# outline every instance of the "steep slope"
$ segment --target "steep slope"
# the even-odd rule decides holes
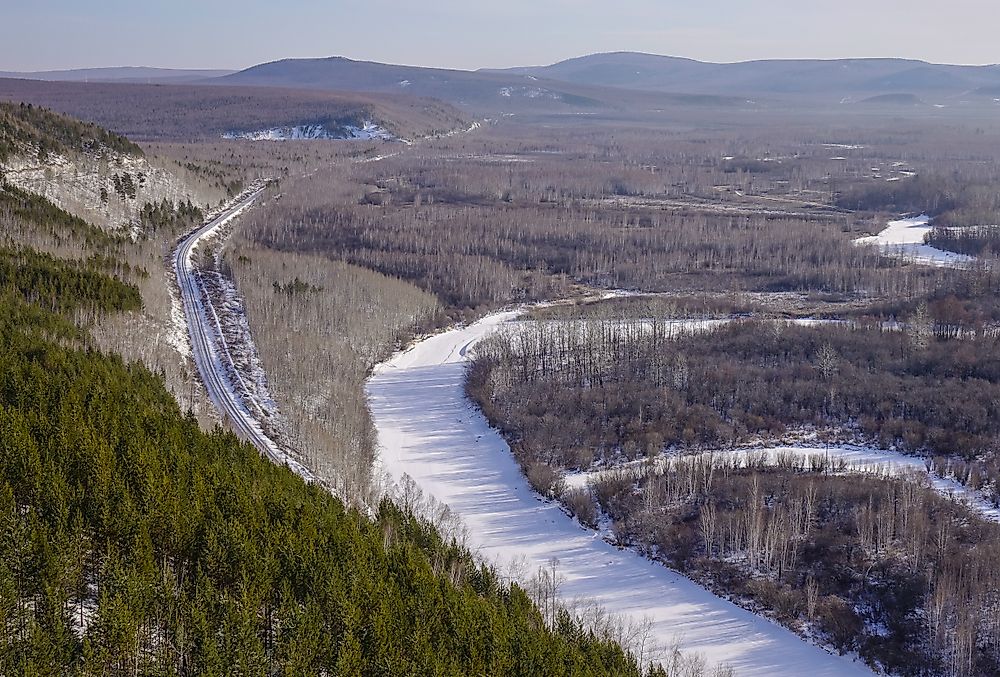
[[[384,503],[373,518],[346,509],[338,500],[268,461],[228,433],[201,433],[192,417],[184,416],[154,373],[89,349],[86,333],[67,319],[85,309],[91,314],[121,311],[139,304],[138,291],[121,282],[53,258],[0,252],[0,445],[0,616],[9,630],[0,635],[0,674],[291,674],[449,674],[640,675],[636,664],[616,645],[567,622],[551,631],[521,589],[507,584],[411,514]]]
[[[146,157],[140,147],[125,138],[88,124],[30,105],[0,103],[0,174],[6,182],[23,190],[44,196],[62,209],[112,232],[125,232],[134,237],[139,235],[148,206],[202,204],[218,197],[210,192],[197,191]]]
[[[127,263],[141,244],[110,237],[37,196],[0,185],[0,395],[0,620],[0,674],[338,674],[349,675],[428,674],[641,675],[638,665],[604,630],[596,634],[564,614],[547,623],[524,591],[477,562],[469,552],[414,514],[430,506],[411,502],[405,510],[385,501],[372,515],[358,513],[221,430],[205,434],[165,389],[162,375],[99,350],[90,330],[109,316],[139,311],[147,299],[132,282],[150,277]],[[15,138],[14,153],[31,133],[37,145],[67,155],[88,149],[134,151],[126,140],[44,111],[17,111],[3,129]],[[13,229],[85,244],[86,253],[68,260],[6,243]],[[141,324],[128,323],[141,341],[156,342]]]

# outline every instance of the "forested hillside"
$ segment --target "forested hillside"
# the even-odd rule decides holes
[[[142,155],[142,150],[135,144],[125,138],[107,131],[93,124],[78,121],[54,114],[47,110],[30,104],[0,102],[0,162],[4,161],[11,155],[26,146],[35,147],[41,160],[50,152],[73,154],[88,150],[99,150],[102,146],[118,152],[134,155]]]
[[[13,246],[0,252],[0,674],[455,674],[640,674],[635,662],[609,637],[598,637],[565,615],[554,628],[546,625],[525,591],[505,583],[455,543],[443,539],[428,522],[385,501],[373,516],[346,509],[337,499],[262,458],[256,450],[224,432],[203,433],[192,416],[183,414],[157,374],[96,350],[86,328],[100,315],[138,309],[142,302],[137,288],[105,272],[127,268],[112,257],[71,261]],[[58,223],[46,236],[96,237],[93,246],[112,252],[113,246],[46,202],[6,190],[5,198],[19,225]]]

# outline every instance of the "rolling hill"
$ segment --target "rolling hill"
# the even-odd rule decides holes
[[[629,91],[628,95],[599,83],[577,83],[537,76],[530,73],[470,71],[395,65],[353,60],[342,57],[316,59],[287,59],[259,65],[211,81],[217,84],[279,87],[392,94],[407,94],[434,98],[480,112],[503,112],[619,109],[640,107],[647,108],[679,104],[732,106],[744,101],[726,96],[691,96],[685,93]]]
[[[374,94],[297,90],[269,87],[206,86],[161,84],[50,82],[0,78],[0,101],[27,102],[95,123],[136,140],[198,140],[221,137],[224,133],[300,125],[374,121],[401,137],[419,136],[465,127],[469,124],[464,115],[445,103],[407,95],[390,96]]]
[[[552,79],[587,86],[620,87],[642,90],[749,96],[804,96],[838,100],[846,96],[872,97],[887,94],[909,93],[918,96],[958,96],[979,88],[1000,86],[1000,66],[968,66],[933,64],[921,61],[901,59],[775,60],[765,60],[734,63],[710,63],[675,57],[627,52],[587,55],[546,66],[526,67],[487,72],[495,74],[518,75]]]

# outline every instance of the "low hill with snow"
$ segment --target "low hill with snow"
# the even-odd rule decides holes
[[[412,138],[468,128],[470,119],[448,104],[402,93],[391,96],[373,94],[264,87],[110,83],[58,82],[0,79],[0,101],[26,102],[91,122],[138,141],[199,141],[220,138],[227,133],[322,125],[328,128],[355,126],[363,129],[365,122],[374,122],[394,136]]]

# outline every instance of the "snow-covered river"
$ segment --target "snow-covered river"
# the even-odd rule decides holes
[[[378,367],[367,385],[373,418],[378,431],[383,469],[396,481],[406,473],[426,492],[458,512],[469,532],[470,544],[502,571],[519,569],[529,574],[557,559],[564,600],[588,599],[636,623],[649,622],[660,647],[666,647],[676,640],[683,650],[700,653],[711,663],[728,663],[741,676],[840,676],[873,674],[863,664],[829,653],[800,639],[788,630],[717,597],[686,578],[629,551],[620,550],[602,540],[595,532],[582,528],[553,503],[542,501],[528,485],[504,440],[465,397],[463,383],[470,346],[518,315],[514,311],[491,315],[478,322],[427,338]]]

